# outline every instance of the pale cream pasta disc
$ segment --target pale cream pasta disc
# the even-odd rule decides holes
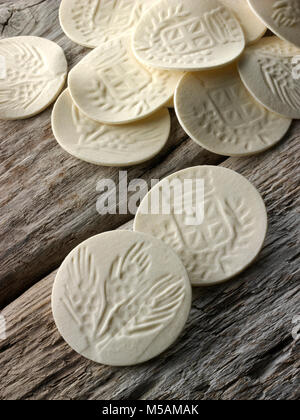
[[[236,65],[231,65],[225,68],[208,72],[190,73],[183,77],[177,88],[175,96],[176,100],[176,113],[181,125],[193,140],[201,146],[214,153],[229,156],[245,156],[261,152],[273,146],[285,135],[291,124],[292,120],[271,112],[258,103],[250,94],[244,86],[239,76]]]
[[[247,48],[239,63],[239,70],[241,78],[243,82],[250,92],[259,102],[270,110],[288,118],[296,119],[300,119],[300,49],[276,37],[267,37],[262,39],[256,44]]]
[[[116,366],[124,366],[142,363],[162,353],[176,340],[185,325],[191,306],[191,286],[186,270],[177,255],[167,246],[160,241],[147,235],[126,231],[114,231],[95,236],[82,243],[69,254],[58,271],[53,287],[52,298],[52,307],[54,319],[61,335],[74,350],[85,357],[99,363]]]
[[[61,26],[67,36],[76,43],[90,48],[94,48],[105,42],[110,41],[126,34],[130,34],[133,29],[139,20],[143,12],[153,4],[153,0],[62,0],[59,13]]]
[[[230,10],[217,0],[203,0],[199,1],[189,0],[162,0],[144,13],[135,30],[133,40],[133,49],[136,56],[143,64],[164,69],[188,70],[194,71],[218,67],[231,62],[240,56],[245,46],[245,40],[243,31],[237,19]]]
[[[300,4],[299,0],[248,0],[249,5],[257,15],[266,25],[274,33],[281,38],[295,45],[300,48]]]
[[[145,67],[138,62],[131,51],[130,37],[125,37],[102,45],[87,55],[69,74],[69,87],[72,98],[79,109],[89,118],[102,123],[111,124],[124,124],[140,120],[151,115],[165,105],[173,96],[178,82],[183,74],[179,72],[171,72]]]
[[[129,166],[138,164],[146,161],[152,158],[162,150],[168,140],[171,124],[169,112],[166,108],[160,110],[152,116],[142,121],[126,125],[115,126],[103,125],[87,118],[74,104],[67,89],[61,94],[54,107],[52,115],[52,126],[53,132],[60,146],[69,153],[77,158],[85,161],[91,163],[104,166]]]
[[[247,179],[235,172],[225,168],[213,166],[199,166],[178,172],[168,177],[155,186],[148,194],[142,202],[139,208],[135,219],[134,230],[152,235],[172,247],[182,260],[189,274],[193,286],[206,286],[220,283],[230,279],[240,273],[254,261],[262,248],[267,230],[267,217],[265,205],[257,190]]]
[[[21,36],[0,40],[0,119],[11,120],[31,117],[41,112],[49,106],[56,98],[64,86],[67,74],[67,62],[62,48],[53,42],[46,39],[30,36]]]
[[[227,7],[231,9],[237,18],[241,25],[245,35],[246,43],[249,44],[253,43],[262,38],[265,33],[267,29],[265,24],[256,15],[249,6],[246,0],[221,0],[222,3]]]

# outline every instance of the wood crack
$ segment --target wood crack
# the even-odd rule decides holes
[[[267,370],[270,366],[275,364],[277,359],[282,353],[286,353],[286,349],[291,346],[293,342],[293,338],[291,336],[287,336],[269,350],[263,354],[255,358],[259,359],[247,373],[248,376],[252,379],[257,379],[263,376],[263,375]]]
[[[12,17],[14,13],[14,12],[15,11],[11,10],[8,17],[6,21],[2,24],[1,35],[3,35],[4,31],[9,24]]]

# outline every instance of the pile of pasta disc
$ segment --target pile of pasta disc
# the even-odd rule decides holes
[[[196,143],[212,152],[227,156],[245,156],[261,152],[271,147],[283,138],[293,119],[300,118],[300,7],[290,0],[158,0],[89,0],[62,0],[60,8],[60,23],[67,36],[75,42],[92,49],[68,74],[68,87],[57,100],[52,115],[53,132],[58,142],[67,152],[80,159],[97,165],[125,167],[141,163],[152,158],[162,150],[167,143],[170,131],[170,117],[167,107],[174,107],[180,124]],[[55,100],[63,87],[67,74],[67,64],[61,48],[47,40],[35,37],[18,37],[0,40],[0,119],[27,118],[40,112]],[[268,27],[276,36],[263,37]]]
[[[169,138],[171,122],[168,107],[174,107],[180,124],[194,141],[211,152],[227,156],[247,156],[264,151],[279,142],[289,129],[292,120],[300,117],[300,7],[288,0],[128,0],[61,0],[60,21],[65,34],[74,42],[92,49],[68,74],[68,87],[58,98],[52,113],[52,130],[60,146],[78,159],[104,166],[130,166],[151,159],[163,149]],[[206,286],[219,284],[239,274],[255,260],[263,245],[267,230],[267,217],[265,204],[257,191],[243,176],[222,167],[200,166],[175,173],[153,188],[141,204],[135,219],[134,232],[109,232],[89,239],[69,254],[58,271],[53,290],[52,303],[54,317],[60,333],[77,352],[97,362],[115,365],[129,365],[146,361],[162,352],[174,342],[184,327],[191,307],[191,286]],[[63,51],[55,43],[35,37],[21,37],[0,40],[0,118],[13,119],[30,117],[40,112],[56,99],[63,87],[67,76],[67,65]],[[174,204],[180,200],[190,204],[179,214],[173,204],[169,214],[146,212],[156,200],[161,202],[165,184],[179,181],[182,186],[186,180],[203,180],[203,219],[199,220],[198,203],[195,199],[201,187],[196,182],[190,191],[174,190],[168,198]],[[275,35],[264,37],[268,27]]]
[[[227,156],[246,156],[264,151],[280,141],[288,130],[293,118],[300,118],[300,50],[299,33],[300,11],[294,9],[290,1],[239,0],[162,0],[153,2],[147,0],[91,1],[87,7],[84,0],[62,0],[60,12],[60,19],[63,30],[75,42],[94,49],[70,72],[68,89],[58,101],[53,114],[53,130],[58,141],[65,150],[77,157],[90,162],[105,165],[131,165],[151,158],[163,148],[168,138],[169,116],[166,108],[173,101],[178,119],[183,128],[196,143],[212,152]],[[263,37],[268,27],[283,39],[274,36]]]

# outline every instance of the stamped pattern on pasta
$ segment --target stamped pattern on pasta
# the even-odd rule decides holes
[[[248,48],[239,64],[240,75],[243,81],[253,95],[265,106],[272,111],[289,118],[300,118],[300,80],[295,76],[295,57],[300,57],[300,49],[276,37],[263,38],[259,43]],[[257,77],[254,81],[252,75],[257,73]]]
[[[62,302],[79,329],[84,335],[87,344],[96,353],[100,353],[115,340],[123,336],[131,337],[138,336],[141,340],[144,335],[158,334],[176,314],[184,298],[184,284],[182,279],[168,274],[159,278],[154,282],[148,282],[147,275],[151,268],[152,261],[143,242],[137,242],[122,255],[118,255],[111,264],[108,277],[101,282],[93,254],[85,247],[79,248],[69,263],[69,275],[64,287]]]
[[[180,333],[187,319],[191,305],[191,288],[187,273],[178,256],[161,242],[148,236],[128,231],[107,232],[89,239],[72,251],[59,269],[53,288],[52,305],[54,318],[63,337],[75,350],[84,356],[100,363],[122,366],[144,362],[156,356],[172,344]]]
[[[1,40],[0,43],[0,118],[8,119],[23,118],[34,115],[43,109],[52,102],[63,86],[66,77],[67,69],[67,63],[62,49],[57,45],[52,42],[45,39],[34,37],[15,37]]]
[[[76,105],[90,118],[102,123],[117,124],[132,122],[148,116],[160,108],[172,98],[178,81],[182,77],[182,73],[159,70],[141,65],[132,54],[130,44],[130,38],[115,40],[96,49],[91,53],[71,71],[69,79],[70,92]]]
[[[171,123],[169,112],[166,108],[162,109],[150,117],[135,123],[124,125],[107,125],[99,123],[88,118],[77,108],[71,98],[68,89],[61,94],[54,107],[52,115],[52,126],[53,132],[60,146],[69,153],[75,157],[91,163],[107,166],[129,166],[141,163],[150,159],[160,152],[165,145],[169,136]]]
[[[292,76],[293,72],[293,67],[292,58],[281,58],[280,60],[276,57],[261,55],[258,59],[262,75],[266,85],[275,97],[280,101],[296,111],[300,108],[300,84],[296,84]]]
[[[229,8],[234,14],[236,18],[237,18],[243,29],[247,45],[251,44],[257,41],[262,38],[265,33],[267,28],[260,18],[259,19],[249,6],[248,2],[244,0],[220,0],[222,4]]]
[[[83,45],[94,48],[101,44],[111,40],[115,38],[119,38],[127,34],[130,34],[144,11],[151,5],[151,0],[62,0],[60,11],[60,16],[61,24],[67,35],[75,41]]]
[[[147,127],[143,130],[139,125],[128,125],[122,134],[120,127],[114,126],[100,125],[95,122],[90,120],[83,115],[73,103],[72,108],[73,122],[79,137],[77,145],[78,149],[90,149],[95,151],[100,150],[126,152],[136,152],[137,148],[143,149],[149,147],[150,141],[152,144],[159,143],[162,135],[159,124]]]
[[[274,21],[278,26],[291,27],[295,26],[295,25],[300,23],[300,4],[298,0],[276,0],[273,6],[273,12],[272,17]]]
[[[176,93],[176,111],[181,124],[191,138],[203,147],[211,151],[222,155],[233,156],[251,155],[265,150],[278,142],[287,131],[291,123],[291,119],[283,118],[269,111],[255,101],[241,82],[235,66],[231,66],[225,69],[186,75],[179,83]]]
[[[189,69],[213,66],[218,61],[232,61],[234,54],[238,55],[242,50],[245,42],[243,33],[239,23],[229,10],[217,1],[213,0],[210,4],[205,1],[198,4],[189,0],[184,2],[171,0],[171,2],[163,1],[145,13],[137,27],[134,38],[134,50],[137,57],[147,64],[152,64],[164,68],[172,68]],[[228,48],[228,57],[224,57],[224,52],[220,57],[216,57],[217,52],[221,52],[221,46]]]
[[[215,284],[229,279],[241,271],[253,260],[261,248],[266,232],[266,215],[264,206],[259,195],[247,180],[232,171],[222,168],[205,166],[187,169],[171,175],[151,190],[141,205],[137,213],[134,226],[135,230],[153,235],[172,247],[180,257],[188,271],[193,285],[200,285]],[[159,191],[163,191],[162,184],[167,181],[170,183],[178,181],[183,182],[188,179],[203,179],[205,192],[204,203],[204,222],[198,226],[189,226],[186,222],[187,217],[196,216],[196,209],[192,202],[189,209],[186,205],[184,214],[178,214],[173,210],[170,215],[156,214],[145,215],[145,205],[155,200]],[[257,214],[261,219],[257,223]],[[173,197],[170,201],[176,201]]]
[[[291,44],[300,48],[300,4],[299,0],[247,0],[250,6],[256,14],[275,35]]]

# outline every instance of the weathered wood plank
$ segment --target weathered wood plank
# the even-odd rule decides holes
[[[229,159],[223,164],[243,174],[257,186],[266,201],[270,220],[270,225],[266,245],[255,264],[231,282],[217,287],[194,290],[193,308],[186,328],[177,343],[160,357],[140,366],[128,368],[113,368],[94,364],[78,356],[63,342],[55,328],[51,313],[50,296],[55,272],[49,275],[4,309],[3,314],[7,320],[8,339],[0,343],[0,372],[0,399],[153,399],[300,399],[299,378],[299,358],[300,342],[292,339],[293,317],[300,314],[299,257],[299,190],[300,186],[299,155],[299,124],[294,124],[287,140],[268,152],[254,158],[238,159]]]
[[[18,296],[29,287],[56,268],[71,249],[83,240],[94,234],[116,228],[130,219],[131,215],[109,215],[100,217],[96,210],[97,191],[96,186],[99,179],[108,178],[117,181],[119,169],[98,167],[81,162],[66,154],[57,144],[53,136],[50,125],[51,108],[36,117],[25,121],[0,121],[0,264],[0,308]],[[20,0],[0,4],[0,36],[32,35],[43,36],[59,43],[66,53],[70,67],[80,60],[88,50],[76,45],[64,36],[59,26],[58,17],[59,0],[46,1]],[[176,170],[190,165],[195,158],[201,163],[218,164],[225,159],[205,151],[188,139],[186,135],[180,127],[173,112],[172,116],[173,126],[168,145],[158,157],[145,164],[129,169],[128,182],[138,177],[149,181],[153,178],[161,178]]]

